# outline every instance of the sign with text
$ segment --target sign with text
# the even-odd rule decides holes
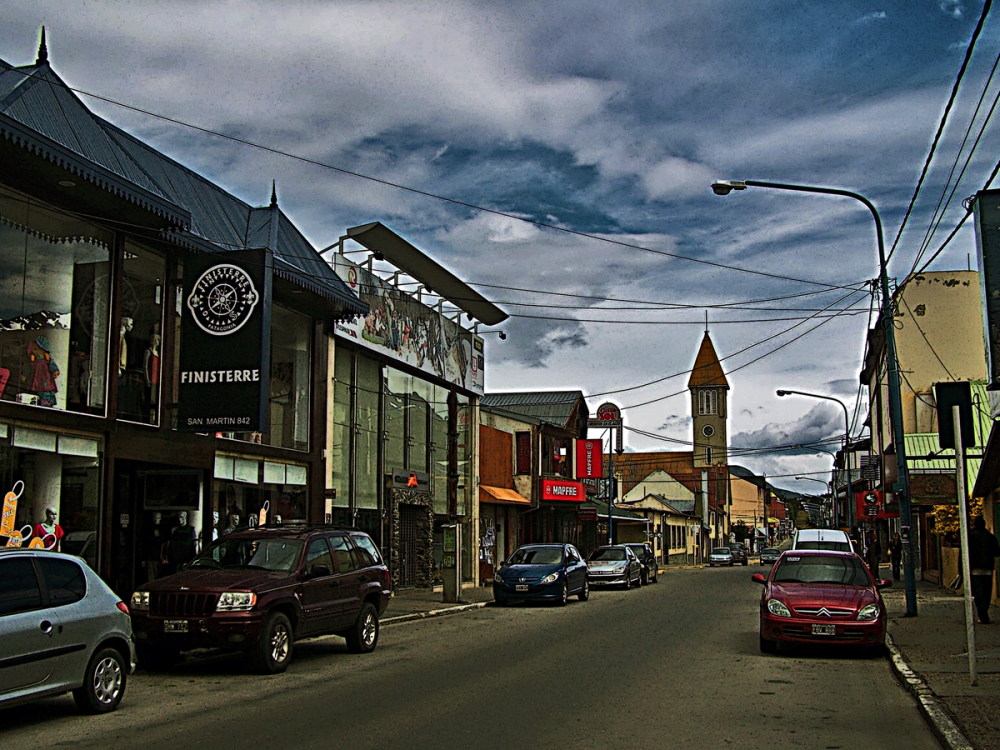
[[[578,509],[578,514],[577,519],[581,522],[596,522],[598,519],[598,511],[596,507],[592,506],[583,506]]]
[[[267,431],[270,363],[270,330],[273,258],[269,250],[258,250],[191,255],[185,258],[181,305],[181,324],[179,357],[178,430],[197,432]]]
[[[605,402],[596,410],[596,418],[601,421],[614,420],[622,420],[620,409],[616,404],[609,402]]]
[[[898,512],[887,512],[882,491],[878,490],[867,490],[855,493],[857,514],[857,518],[876,518],[880,519],[899,518]]]
[[[589,479],[603,477],[602,445],[600,440],[576,440],[576,478],[581,479]]]
[[[567,480],[557,480],[541,479],[541,500],[546,501],[583,502],[586,500],[586,493],[582,482]]]

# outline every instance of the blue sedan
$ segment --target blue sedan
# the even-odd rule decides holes
[[[571,544],[530,544],[518,548],[502,565],[494,577],[493,590],[495,603],[502,606],[511,601],[544,600],[553,601],[559,605],[565,605],[571,595],[577,595],[582,602],[589,598],[589,584],[587,578],[587,566],[578,550]]]

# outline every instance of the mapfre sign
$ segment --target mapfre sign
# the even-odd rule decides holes
[[[582,483],[569,480],[555,480],[541,479],[541,499],[544,501],[554,501],[583,502],[587,499],[584,487]]]
[[[576,440],[576,449],[575,453],[576,461],[576,479],[590,479],[603,477],[602,444],[600,440]]]

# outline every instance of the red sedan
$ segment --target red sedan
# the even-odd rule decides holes
[[[764,586],[760,604],[759,645],[763,653],[774,653],[779,641],[808,644],[826,643],[860,646],[874,650],[884,648],[886,625],[885,607],[879,589],[892,585],[890,580],[874,580],[863,560],[854,553],[823,551],[789,550],[782,554],[767,576],[755,573],[751,580]]]

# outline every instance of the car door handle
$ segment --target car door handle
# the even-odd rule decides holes
[[[49,636],[52,632],[53,627],[51,622],[47,620],[43,620],[40,624],[40,628],[41,632]]]

